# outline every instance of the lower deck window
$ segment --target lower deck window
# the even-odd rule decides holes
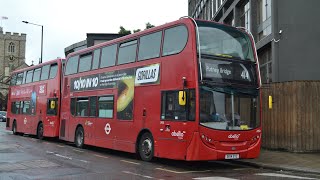
[[[108,118],[112,118],[113,116],[113,109],[114,105],[113,100],[114,100],[113,96],[105,96],[103,97],[99,97],[99,117]]]

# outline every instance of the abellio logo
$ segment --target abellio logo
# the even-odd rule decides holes
[[[228,138],[231,139],[238,139],[240,136],[240,134],[229,134]]]
[[[74,79],[73,85],[73,89],[75,90],[79,90],[77,91],[84,89],[92,88],[96,88],[97,87],[99,82],[99,78],[97,77],[93,77],[83,78],[82,80],[81,76],[79,79],[75,80]]]

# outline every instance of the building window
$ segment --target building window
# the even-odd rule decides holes
[[[271,17],[271,0],[262,0],[262,22],[265,21]]]
[[[15,46],[13,42],[10,42],[8,48],[8,52],[10,53],[14,53],[15,51]]]
[[[258,21],[260,25],[261,28],[262,26],[262,30],[259,32],[258,39],[259,40],[260,40],[269,35],[269,33],[270,35],[272,30],[271,21],[271,0],[259,0],[258,3],[259,10],[258,17]]]
[[[263,84],[267,83],[271,83],[272,81],[272,66],[271,47],[268,48],[261,51],[263,52],[259,52],[258,56],[260,65],[261,80]]]
[[[248,2],[243,6],[241,8],[241,15],[240,19],[241,23],[241,26],[244,27],[250,31],[251,30],[250,25],[251,22],[250,17],[250,2]]]

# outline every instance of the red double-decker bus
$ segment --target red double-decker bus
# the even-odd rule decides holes
[[[242,28],[237,28],[213,22],[183,18],[176,21],[100,44],[68,55],[63,79],[60,130],[59,138],[68,141],[75,142],[76,146],[90,145],[136,153],[144,160],[148,161],[155,157],[192,161],[197,160],[208,160],[250,158],[254,158],[259,155],[261,140],[261,129],[260,76],[257,57],[252,36]]]
[[[7,130],[12,130],[14,134],[27,134],[36,135],[40,140],[44,137],[59,137],[60,109],[61,80],[62,68],[62,63],[63,59],[56,59],[44,63],[13,72],[11,78],[8,99],[8,107],[6,127]]]

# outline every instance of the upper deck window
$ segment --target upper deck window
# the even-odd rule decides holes
[[[91,67],[92,53],[89,54],[81,55],[79,61],[79,72],[83,72],[88,71],[92,68]]]
[[[96,49],[94,52],[92,64],[92,70],[100,68],[99,67],[99,62],[101,49]]]
[[[58,65],[56,64],[52,64],[50,70],[49,79],[56,77],[57,72],[58,68]]]
[[[24,73],[23,72],[18,74],[17,73],[16,85],[24,84],[21,82],[23,81],[23,77]]]
[[[118,61],[118,65],[127,63],[134,62],[136,58],[137,40],[132,40],[134,41],[125,42],[127,43],[122,43],[119,48]]]
[[[34,82],[36,82],[40,80],[40,76],[41,68],[38,68],[34,70],[33,81]]]
[[[47,80],[48,78],[50,65],[46,65],[42,67],[41,76],[41,80]]]
[[[108,46],[103,48],[101,53],[100,68],[108,67],[113,66],[115,65],[116,57],[117,44],[113,44],[115,45]]]
[[[163,49],[163,56],[180,53],[184,48],[187,42],[188,38],[188,31],[186,27],[181,25],[181,26],[174,27],[169,29],[165,30],[164,40]]]
[[[141,37],[140,39],[139,50],[138,59],[139,61],[148,59],[153,58],[159,57],[160,51],[161,42],[162,36],[162,31],[154,33]]]
[[[13,75],[12,76],[10,81],[10,85],[16,85],[17,79],[17,75],[15,74]]]
[[[33,72],[33,70],[31,70],[27,72],[26,82],[24,83],[28,83],[32,82]]]
[[[79,56],[72,56],[74,57],[70,57],[67,62],[65,73],[65,75],[68,75],[77,73],[78,66],[78,62]]]

